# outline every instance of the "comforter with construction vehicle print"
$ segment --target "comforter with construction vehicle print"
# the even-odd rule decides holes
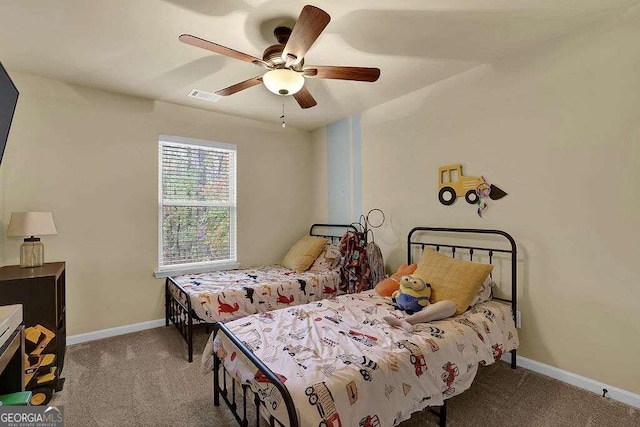
[[[442,405],[444,399],[457,395],[470,387],[480,364],[491,364],[508,351],[518,347],[518,338],[510,307],[497,301],[483,302],[457,317],[417,325],[414,333],[389,326],[382,318],[388,315],[402,316],[387,299],[369,291],[248,317],[226,324],[236,336],[275,373],[283,380],[295,403],[302,426],[394,426],[425,407]],[[211,355],[214,350],[228,371],[242,383],[248,384],[261,396],[266,409],[287,426],[286,410],[279,392],[223,334],[219,333],[215,340],[211,337],[203,355],[203,369],[212,369]]]

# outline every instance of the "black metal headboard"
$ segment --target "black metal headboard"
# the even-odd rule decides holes
[[[508,233],[500,230],[457,228],[427,227],[415,227],[408,234],[407,242],[408,262],[412,264],[414,248],[420,247],[422,251],[426,247],[433,247],[437,252],[442,248],[448,248],[454,258],[457,253],[463,252],[468,255],[468,260],[473,261],[474,255],[483,256],[488,256],[489,263],[493,264],[495,253],[507,254],[510,263],[511,275],[511,299],[499,298],[494,296],[495,299],[511,303],[514,319],[516,318],[517,306],[517,249],[515,241]],[[455,241],[461,241],[466,238],[478,241],[488,235],[494,239],[483,239],[488,241],[483,245],[456,244]],[[504,247],[489,247],[501,242],[495,236],[502,237],[507,240],[502,242]],[[437,241],[436,236],[443,240]]]
[[[347,230],[358,231],[354,225],[332,224],[316,223],[311,226],[309,232],[310,235],[315,236],[324,237],[330,240],[331,243],[339,243],[342,236]],[[325,230],[324,233],[319,232],[315,229]]]

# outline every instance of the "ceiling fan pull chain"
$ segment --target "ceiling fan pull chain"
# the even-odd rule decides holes
[[[284,128],[286,127],[285,118],[284,101],[284,95],[282,95],[282,117],[281,115],[282,127]]]

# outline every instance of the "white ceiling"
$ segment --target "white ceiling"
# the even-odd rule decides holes
[[[271,31],[278,25],[293,24],[303,6],[310,3],[326,11],[333,19],[305,56],[305,64],[379,67],[382,77],[374,83],[308,79],[306,84],[319,105],[303,111],[292,97],[285,97],[287,125],[307,129],[314,129],[506,55],[579,29],[637,4],[640,0],[320,0],[312,2],[285,0],[0,0],[0,60],[11,70],[26,72],[87,86],[275,123],[279,122],[283,100],[259,85],[212,103],[186,97],[192,88],[212,92],[265,72],[260,67],[180,43],[177,36],[188,33],[257,57],[268,46],[276,43]]]

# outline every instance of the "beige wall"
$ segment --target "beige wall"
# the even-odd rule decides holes
[[[0,174],[3,227],[4,231],[12,211],[40,210],[53,212],[59,235],[44,238],[46,261],[63,260],[67,262],[67,318],[69,335],[163,318],[163,281],[152,277],[157,264],[157,134],[175,135],[238,144],[238,254],[243,266],[277,262],[298,237],[307,231],[312,214],[309,169],[313,165],[311,135],[306,132],[169,104],[88,89],[23,74],[10,72],[21,94]],[[2,247],[5,265],[18,263],[20,239],[6,238],[2,232]]]
[[[518,241],[523,279],[519,305],[522,312],[521,354],[532,359],[640,394],[640,322],[637,242],[640,232],[640,54],[638,14],[505,58],[364,112],[363,117],[363,210],[376,206],[383,209],[389,222],[377,238],[393,270],[405,258],[405,234],[414,225],[483,227],[505,229]],[[461,198],[451,207],[443,207],[437,200],[437,166],[461,161],[467,175],[481,175],[510,193],[504,200],[492,201],[483,220]]]
[[[313,151],[313,157],[314,165],[312,181],[312,201],[313,223],[328,223],[328,187],[327,174],[328,170],[327,163],[327,127],[321,127],[311,132]]]

